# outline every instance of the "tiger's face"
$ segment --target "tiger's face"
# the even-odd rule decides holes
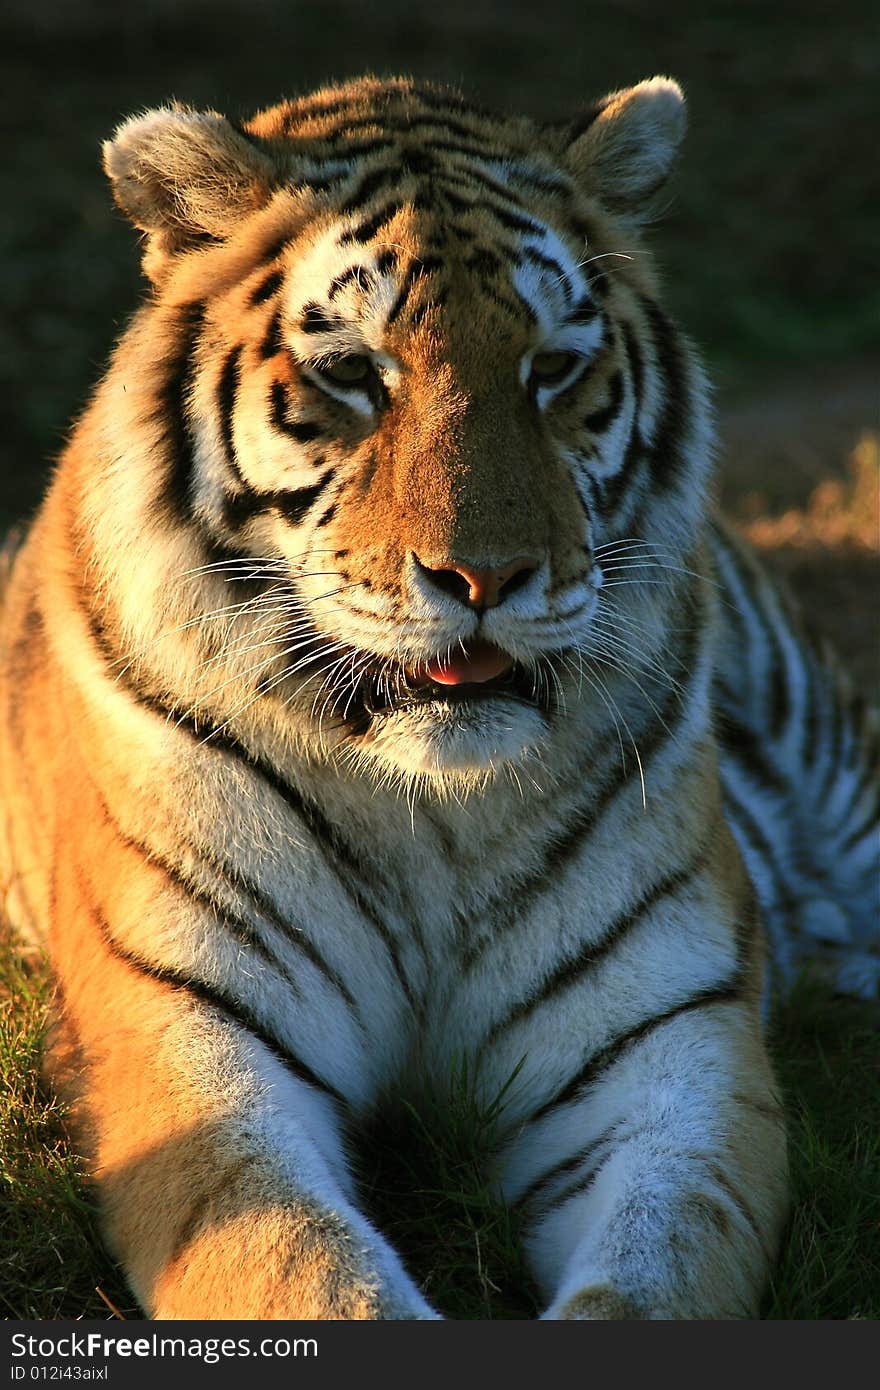
[[[694,385],[684,353],[651,298],[652,285],[631,234],[604,204],[638,202],[666,159],[681,101],[671,83],[655,82],[600,105],[576,135],[491,117],[407,84],[367,82],[275,108],[237,132],[220,119],[168,111],[123,126],[106,157],[122,205],[150,232],[157,302],[174,315],[195,303],[183,409],[194,462],[185,482],[184,510],[211,553],[262,571],[279,598],[278,642],[287,701],[305,717],[333,722],[351,749],[380,769],[415,777],[477,776],[540,751],[595,634],[604,578],[603,555],[625,555],[630,538],[687,537],[695,514],[696,468],[674,426]]]

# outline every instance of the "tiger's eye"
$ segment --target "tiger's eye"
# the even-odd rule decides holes
[[[333,360],[321,368],[322,374],[331,380],[342,385],[352,385],[364,383],[373,373],[373,365],[365,355],[350,355]]]
[[[531,377],[540,382],[552,382],[562,379],[572,367],[576,360],[576,355],[570,352],[558,351],[537,353],[532,360],[531,369]]]

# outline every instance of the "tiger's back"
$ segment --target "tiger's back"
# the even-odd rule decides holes
[[[663,78],[610,97],[565,129],[492,116],[443,92],[369,79],[266,111],[239,130],[215,115],[169,108],[126,123],[104,154],[118,202],[145,232],[152,288],[73,437],[3,597],[4,878],[15,920],[45,933],[62,993],[54,1060],[101,1178],[108,1235],[151,1316],[435,1317],[396,1255],[360,1210],[348,1152],[382,1103],[448,1077],[452,1059],[465,1058],[487,1097],[517,1076],[490,1158],[501,1195],[525,1213],[528,1252],[551,1317],[746,1315],[755,1308],[785,1208],[783,1127],[760,1029],[765,951],[755,896],[723,814],[712,693],[719,615],[705,514],[710,431],[699,364],[664,311],[635,224],[681,138],[681,93]]]

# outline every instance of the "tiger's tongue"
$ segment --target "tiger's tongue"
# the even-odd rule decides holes
[[[467,683],[481,683],[490,681],[506,673],[513,664],[512,658],[488,642],[479,640],[463,649],[459,647],[447,656],[429,661],[426,666],[427,676],[436,683],[449,686]]]

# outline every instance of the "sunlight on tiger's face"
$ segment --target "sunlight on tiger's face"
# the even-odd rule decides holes
[[[660,78],[626,94],[630,109],[613,121],[600,109],[574,140],[517,120],[504,125],[463,106],[457,134],[434,135],[430,93],[405,83],[352,88],[350,122],[339,132],[345,88],[266,111],[239,133],[219,117],[180,111],[155,112],[124,125],[104,153],[118,200],[151,237],[147,260],[159,300],[174,310],[198,300],[201,334],[186,394],[195,462],[188,504],[218,554],[246,559],[293,595],[299,617],[278,632],[295,698],[310,715],[341,721],[358,756],[393,774],[481,777],[539,750],[589,637],[602,583],[601,549],[630,534],[646,501],[635,452],[650,415],[649,362],[634,344],[639,287],[650,283],[632,257],[632,239],[593,196],[596,166],[620,203],[639,202],[645,184],[664,172],[681,132],[680,93]],[[622,120],[639,129],[644,173],[622,194],[612,148]]]

